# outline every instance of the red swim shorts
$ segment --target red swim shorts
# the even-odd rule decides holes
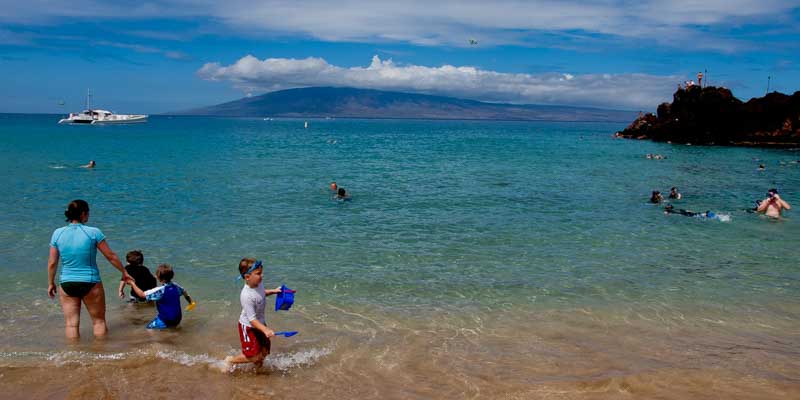
[[[266,349],[266,354],[269,354],[270,348],[270,340],[261,331],[244,325],[238,322],[238,327],[242,351],[243,355],[248,358],[256,356],[261,353],[262,349]]]

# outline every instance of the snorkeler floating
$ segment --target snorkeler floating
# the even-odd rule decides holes
[[[681,209],[675,209],[673,205],[669,204],[665,206],[664,211],[665,214],[675,214],[692,217],[714,219],[718,219],[723,220],[723,217],[709,210],[704,212],[694,212],[689,210]]]

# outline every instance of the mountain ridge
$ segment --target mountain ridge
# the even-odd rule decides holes
[[[210,106],[168,113],[168,115],[224,116],[245,117],[336,118],[435,119],[506,120],[533,121],[576,121],[617,122],[629,121],[637,114],[632,111],[603,109],[587,107],[494,103],[450,97],[411,93],[342,87],[311,87],[277,91]]]

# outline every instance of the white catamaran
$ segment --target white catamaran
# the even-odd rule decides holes
[[[68,117],[59,120],[59,124],[111,124],[134,123],[147,122],[148,115],[141,115],[115,114],[110,111],[99,109],[91,109],[90,104],[91,94],[87,89],[86,109],[79,113],[70,113]]]

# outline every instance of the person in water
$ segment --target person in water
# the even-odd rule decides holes
[[[350,198],[345,189],[341,187],[339,187],[336,194],[335,199],[340,200],[349,200]]]
[[[164,329],[178,326],[182,319],[180,297],[183,296],[192,308],[195,303],[186,291],[180,286],[172,282],[174,276],[174,272],[171,266],[167,264],[161,264],[157,269],[156,276],[163,285],[146,291],[141,290],[134,281],[129,282],[132,289],[138,297],[144,298],[148,301],[155,301],[158,312],[157,316],[145,327],[148,329]]]
[[[334,181],[335,182],[331,182],[330,186],[330,190],[334,192],[337,192],[338,188],[338,186],[336,182]]]
[[[670,191],[669,198],[677,200],[682,198],[682,196],[678,191],[676,187],[672,187]]]
[[[270,338],[275,336],[274,332],[266,325],[265,314],[266,296],[281,293],[281,287],[265,290],[262,282],[263,278],[263,263],[252,258],[243,258],[239,264],[238,271],[239,275],[245,282],[240,295],[240,301],[242,308],[238,323],[238,328],[242,352],[238,356],[227,357],[225,360],[227,364],[252,363],[260,367],[266,357],[270,352],[271,345]]]
[[[48,296],[54,298],[57,291],[55,280],[59,258],[61,262],[60,285],[59,297],[65,320],[65,334],[67,338],[76,339],[80,338],[80,322],[81,302],[85,305],[92,320],[94,337],[103,337],[108,333],[105,317],[105,294],[96,260],[98,249],[114,267],[121,272],[123,281],[132,281],[116,254],[109,246],[104,235],[100,229],[83,225],[89,221],[89,204],[83,200],[74,200],[68,204],[65,213],[67,226],[56,229],[51,236],[48,265]]]
[[[791,206],[779,196],[777,189],[773,188],[767,192],[767,198],[761,201],[756,211],[758,212],[762,212],[766,215],[773,218],[780,218],[782,210],[790,210]]]
[[[94,168],[96,166],[96,162],[94,160],[90,160],[88,164],[80,166],[82,167],[80,168]]]
[[[143,253],[139,250],[134,250],[127,253],[126,258],[128,263],[125,267],[126,272],[133,278],[139,288],[145,292],[157,286],[157,281],[148,268],[143,265]],[[129,301],[135,303],[146,302],[145,296],[138,296],[131,287]],[[124,281],[120,281],[118,292],[118,295],[121,299],[124,298],[124,292],[123,290],[126,284]]]
[[[719,217],[715,213],[711,211],[701,212],[695,212],[683,209],[675,209],[673,205],[669,204],[665,206],[664,211],[665,214],[677,214],[692,217],[709,218],[711,219]]]
[[[663,201],[663,197],[660,192],[661,191],[653,191],[651,195],[650,202],[656,204],[661,203],[659,202]]]

